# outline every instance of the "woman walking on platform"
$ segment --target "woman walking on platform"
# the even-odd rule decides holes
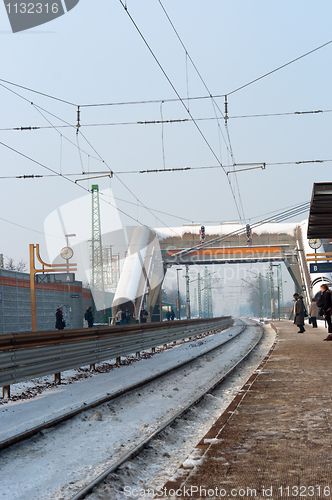
[[[329,289],[327,284],[322,284],[320,287],[321,291],[321,295],[318,300],[317,305],[321,308],[319,312],[320,315],[324,316],[325,320],[328,325],[328,336],[324,340],[332,341],[332,327],[331,320],[332,304],[331,293]]]

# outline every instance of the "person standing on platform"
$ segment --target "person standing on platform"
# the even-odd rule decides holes
[[[126,308],[125,312],[126,314],[126,324],[130,324],[131,322],[131,314],[129,310],[129,308]]]
[[[318,300],[317,305],[320,309],[319,314],[323,316],[328,325],[328,336],[324,340],[332,341],[332,327],[331,320],[332,304],[331,293],[329,289],[327,284],[322,284],[320,287],[321,292],[321,296]]]
[[[55,314],[56,318],[55,328],[59,330],[60,330],[64,329],[65,325],[65,321],[63,317],[63,309],[62,307],[58,307]]]
[[[170,316],[172,321],[175,319],[175,314],[172,308],[170,315],[171,314],[171,316]]]
[[[309,307],[309,312],[310,320],[309,320],[312,325],[312,328],[317,328],[317,318],[319,314],[319,309],[317,305],[316,300],[317,299],[313,298],[311,303]]]
[[[140,313],[140,323],[146,323],[147,321],[148,312],[143,308],[145,307],[142,307]]]
[[[302,298],[297,292],[293,296],[295,300],[295,323],[299,328],[299,332],[297,333],[303,333],[305,332],[304,325],[304,306]]]
[[[169,321],[170,321],[171,317],[171,314],[169,310],[167,310],[166,315],[166,320]]]
[[[121,323],[122,316],[122,312],[121,308],[118,308],[115,318],[115,323],[116,325],[120,325]]]
[[[90,306],[87,310],[85,314],[85,318],[88,323],[88,328],[93,327],[93,322],[94,320],[92,312],[92,306]]]

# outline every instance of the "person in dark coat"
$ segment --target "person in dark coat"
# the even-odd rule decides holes
[[[175,317],[175,314],[172,308],[170,315],[171,320],[173,321]]]
[[[166,315],[167,322],[168,320],[169,322],[171,318],[171,314],[169,310],[167,310]]]
[[[87,310],[85,314],[85,318],[88,323],[88,328],[93,327],[94,318],[92,312],[92,306],[90,306]]]
[[[295,323],[299,328],[299,332],[297,333],[303,333],[305,332],[304,325],[304,319],[305,315],[304,314],[304,310],[305,310],[302,297],[298,294],[296,292],[293,296],[295,300]]]
[[[125,312],[126,314],[126,324],[130,324],[131,322],[131,314],[129,310],[129,308],[126,308]]]
[[[319,314],[319,309],[317,305],[316,300],[317,299],[313,298],[311,303],[309,307],[309,311],[310,321],[312,325],[313,328],[317,328],[317,318]]]
[[[63,309],[62,307],[58,307],[55,314],[56,318],[55,327],[56,329],[60,330],[64,329],[65,325],[65,322],[63,316]]]
[[[140,323],[146,323],[147,321],[148,312],[143,308],[145,307],[142,307],[140,313]]]
[[[121,312],[121,319],[120,323],[121,325],[125,325],[126,323],[126,312],[127,311],[123,310]]]
[[[320,307],[320,312],[319,310],[320,315],[324,316],[324,318],[328,325],[328,336],[324,340],[332,341],[332,326],[331,322],[332,304],[331,293],[329,289],[327,284],[320,285],[321,295],[317,302],[318,307]]]

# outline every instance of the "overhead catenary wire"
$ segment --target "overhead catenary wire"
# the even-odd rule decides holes
[[[196,65],[190,55],[187,49],[174,25],[161,0],[158,1],[164,13],[177,37],[186,54],[186,63],[187,61],[188,57],[195,70],[206,90],[211,97],[211,100],[217,121],[219,137],[220,137],[220,133],[225,143],[226,147],[229,152],[234,163],[235,163],[233,151],[229,131],[227,125],[227,121],[215,99],[212,96],[211,92]],[[245,217],[237,175],[235,173],[235,180],[239,201],[240,209],[239,213],[240,221]],[[221,129],[219,119],[217,116],[217,109],[223,118],[225,118],[225,126],[228,144]],[[228,181],[234,197],[235,199],[235,193],[233,193],[233,189],[229,178]],[[220,164],[221,162],[221,154],[220,156]],[[189,110],[189,103],[188,105],[188,112]],[[242,217],[241,214],[241,209],[242,211]]]
[[[123,2],[123,0],[119,0],[120,4],[124,7],[125,11],[142,39],[147,48],[168,82],[180,101],[183,106],[186,110],[189,115],[192,119],[195,126],[208,148],[219,164],[225,174],[225,170],[221,162],[207,139],[197,123],[189,110],[188,110],[184,101],[180,96],[178,92],[161,64],[139,28],[131,15]],[[228,184],[229,184],[237,211],[240,218],[241,216],[234,192],[230,181],[226,175]]]
[[[0,82],[4,82],[5,83],[19,88],[48,98],[66,104],[73,106],[77,106],[78,105],[71,102],[42,92],[22,85],[2,79],[0,77]]]
[[[138,170],[124,171],[113,171],[113,174],[117,176],[121,175],[132,174],[160,173],[171,173],[184,172],[192,170],[219,169],[221,167],[218,165],[210,165],[212,166],[181,167],[177,168],[163,169]],[[303,165],[307,164],[318,163],[322,164],[325,163],[332,162],[332,159],[318,159],[314,160],[305,160],[282,162],[278,162],[264,163],[266,162],[256,163],[252,164],[250,163],[244,164],[250,166],[251,165],[255,165],[276,166],[299,165]],[[32,174],[28,176],[24,175],[0,176],[0,179],[10,179],[46,177],[58,176],[60,173],[53,173],[55,174],[40,175]],[[234,166],[243,165],[243,164],[229,164],[225,166],[224,164],[225,168],[230,168]],[[75,173],[66,173],[62,175],[67,177],[74,176],[78,175]],[[99,174],[106,172],[89,172],[92,174],[98,173]],[[247,171],[252,170],[252,168],[248,168]],[[84,174],[88,174],[85,171]],[[243,172],[245,169],[242,169]]]
[[[278,71],[290,65],[311,54],[327,46],[332,43],[332,40],[329,41],[305,53],[300,56],[276,68],[245,84],[237,88],[232,91],[227,93],[228,96],[233,94],[249,86]]]
[[[97,155],[109,170],[109,171],[113,173],[114,177],[116,177],[119,181],[132,196],[140,203],[141,207],[145,209],[152,215],[164,226],[168,228],[169,228],[167,224],[153,214],[151,210],[141,201],[138,198],[129,188],[111,169],[108,165],[106,161],[105,161],[94,147],[82,133],[81,131],[80,133],[83,138]]]
[[[80,128],[94,127],[123,126],[148,125],[170,124],[189,123],[193,121],[189,118],[174,118],[176,119],[158,120],[144,120],[129,122],[90,123],[81,123]],[[328,109],[326,110],[296,111],[291,112],[269,113],[245,115],[240,115],[228,116],[228,120],[236,119],[257,118],[291,116],[297,115],[320,114],[332,112],[332,110]],[[0,128],[0,131],[28,131],[53,129],[54,125],[42,126],[31,126],[9,127]],[[207,117],[195,118],[196,121],[202,121],[221,120],[223,117]],[[62,125],[57,125],[57,129],[66,128],[75,128],[75,124],[69,124]],[[66,122],[60,118],[53,115],[58,119]],[[46,110],[43,111],[50,113]]]
[[[47,166],[23,153],[0,141],[0,145],[5,147],[15,153],[40,166],[41,167],[46,169],[54,174],[60,178],[64,179],[88,193],[92,193],[90,190],[72,180],[68,176],[59,173]],[[106,203],[115,208],[121,213],[139,224],[145,226],[142,222],[127,213],[109,202],[102,200]]]
[[[311,54],[327,46],[332,43],[332,40],[327,42],[274,69],[247,83],[225,94],[210,95],[204,96],[188,97],[187,100],[192,100],[211,99],[212,96],[214,99],[223,98],[239,91],[268,76],[286,67]],[[97,107],[106,106],[127,105],[150,104],[164,102],[169,102],[182,101],[185,99],[179,96],[176,98],[147,100],[105,103],[98,103],[80,104],[79,107]],[[78,104],[64,99],[59,98],[13,82],[0,78],[0,82],[2,82],[51,99],[76,107],[78,106]],[[128,13],[127,5],[121,0],[119,1]]]
[[[31,103],[35,108],[54,129],[61,135],[56,126],[51,123],[41,112],[42,110],[48,113],[52,116],[62,121],[68,125],[71,125],[67,122],[66,122],[60,118],[44,109],[34,103]],[[81,135],[88,144],[97,155],[99,160],[109,169],[110,173],[114,174],[111,169],[96,150],[82,133]],[[140,205],[151,213],[151,215],[155,215],[132,193],[132,192],[121,180],[120,181],[132,195],[140,204]],[[80,125],[80,121],[79,106],[77,106],[77,123],[74,127],[76,131],[76,136],[78,136]],[[65,178],[89,192],[90,190],[71,180],[64,176],[59,174],[55,170],[50,170],[55,174]],[[139,223],[140,225],[145,225],[138,220],[132,217],[116,207],[121,213],[127,216]],[[77,139],[77,146],[73,142],[69,140],[75,147],[78,147],[79,153],[81,153],[81,148]],[[157,218],[162,225],[169,227],[161,219]],[[29,102],[26,98],[15,92],[14,93],[18,96]],[[83,165],[82,160],[80,155],[81,165],[83,169]],[[12,148],[10,148],[14,151],[19,152]],[[90,157],[92,155],[88,155],[88,153],[84,153],[86,154]],[[113,206],[110,202],[109,205]],[[6,144],[0,143],[4,145]],[[39,165],[43,166],[42,164]]]

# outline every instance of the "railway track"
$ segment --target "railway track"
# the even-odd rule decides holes
[[[74,409],[67,411],[56,417],[44,421],[26,431],[16,434],[13,437],[0,441],[0,451],[25,440],[37,434],[46,429],[51,428],[64,422],[68,421],[86,411],[97,407],[103,404],[113,400],[143,386],[147,383],[151,382],[172,371],[169,369],[165,369],[154,375],[152,375],[142,381],[133,384],[123,389],[107,394],[103,397],[94,399],[94,400],[88,403],[85,402]],[[176,368],[184,366],[193,360],[189,359],[177,364]],[[197,335],[196,340],[202,337],[202,335]],[[242,330],[236,334],[241,334]]]
[[[68,489],[65,494],[62,490],[60,496],[43,496],[43,498],[64,498],[74,500],[84,499],[90,492],[110,474],[116,470],[123,464],[137,455],[162,432],[174,422],[186,413],[191,408],[196,405],[209,393],[232,373],[235,369],[249,354],[255,347],[261,338],[262,332],[262,327],[256,325],[256,333],[251,339],[247,347],[242,353],[240,357],[224,373],[214,376],[207,386],[198,388],[195,395],[185,402],[180,403],[177,407],[169,410],[166,417],[162,421],[150,426],[147,432],[139,439],[134,440],[133,444],[127,447],[124,451],[117,454],[115,460],[111,461],[110,465],[97,467],[101,471],[96,475],[89,477],[83,487],[76,483],[74,487]],[[231,338],[227,343],[223,345],[222,349],[229,348],[230,345],[240,341],[241,334],[249,327],[253,325],[243,324],[241,329],[236,336]],[[201,360],[197,360],[192,362],[188,365],[176,370],[176,372],[182,371],[186,369],[191,372],[196,369],[199,374],[202,368],[197,367]],[[119,404],[123,405],[125,414],[126,410],[125,407],[126,403],[122,397]],[[218,352],[219,347],[212,350],[211,357]],[[27,442],[21,446],[28,447]],[[152,387],[150,381],[147,387]],[[30,498],[26,494],[23,498]],[[13,495],[12,498],[21,498]],[[23,454],[27,451],[23,449]],[[163,378],[167,377],[164,373]],[[76,492],[71,491],[74,488]],[[206,361],[205,365],[209,365]],[[186,377],[186,373],[182,376]]]

